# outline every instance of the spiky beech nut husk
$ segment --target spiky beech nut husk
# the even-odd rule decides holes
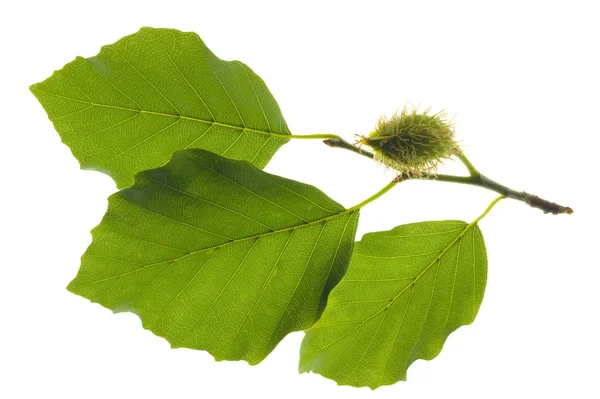
[[[454,127],[444,111],[432,115],[428,109],[421,113],[414,109],[405,108],[400,113],[396,113],[389,118],[382,117],[379,121],[375,130],[367,136],[360,136],[357,144],[371,147],[375,155],[375,159],[387,166],[396,170],[402,175],[415,176],[434,174],[440,162],[460,152],[459,146],[454,137]]]

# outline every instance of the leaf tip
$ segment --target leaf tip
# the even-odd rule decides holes
[[[28,88],[31,93],[35,95],[36,88],[39,83],[35,83],[30,85],[29,86]]]

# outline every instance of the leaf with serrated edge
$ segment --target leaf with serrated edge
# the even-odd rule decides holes
[[[358,210],[347,210],[314,187],[263,172],[247,162],[235,161],[201,150],[191,149],[175,153],[171,161],[163,167],[138,173],[133,186],[118,192],[109,198],[108,210],[101,223],[92,231],[93,241],[83,256],[78,276],[68,286],[69,290],[115,311],[132,311],[139,315],[145,328],[167,339],[172,346],[207,350],[218,360],[245,360],[253,365],[265,358],[287,333],[309,328],[322,313],[328,294],[345,273],[351,255],[358,217]]]
[[[227,62],[216,57],[195,33],[168,29],[143,28],[138,32],[102,48],[98,55],[90,58],[78,57],[41,83],[32,85],[30,89],[44,107],[64,143],[69,147],[83,169],[99,170],[111,176],[120,188],[132,185],[134,173],[160,166],[167,162],[174,151],[190,148],[202,148],[233,159],[249,161],[259,168],[263,168],[280,146],[286,142],[289,131],[277,103],[262,80],[246,65],[238,61]]]
[[[355,246],[351,264],[346,275],[330,294],[328,304],[321,318],[306,334],[301,347],[300,372],[312,371],[334,380],[340,385],[367,386],[372,389],[406,379],[406,372],[411,363],[418,359],[432,359],[440,352],[448,335],[461,326],[469,324],[474,320],[483,298],[487,275],[487,257],[481,231],[475,223],[470,224],[460,221],[434,221],[399,226],[389,231],[366,234]]]

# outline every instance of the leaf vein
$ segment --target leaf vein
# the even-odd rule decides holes
[[[182,77],[186,82],[187,84],[194,92],[203,105],[207,110],[211,116],[212,120],[215,121],[215,117],[213,113],[204,100],[197,91],[195,87],[194,88],[188,79],[185,75],[184,75],[182,71],[179,67],[175,62],[166,48],[162,42],[163,41],[159,41],[165,53],[166,54],[173,65],[177,70]],[[173,47],[175,43],[175,41],[174,40],[173,43]]]
[[[235,214],[262,226],[270,230],[275,230],[270,226],[265,224],[249,216],[235,210],[219,204],[201,197],[197,196],[166,183],[149,175],[146,175],[151,179],[167,188],[185,195],[191,198],[196,199],[224,210]],[[232,237],[228,239],[233,239]]]
[[[194,325],[179,341],[179,345],[183,345],[195,330],[200,323],[204,320],[205,317],[227,288],[228,287],[244,264],[249,255],[256,245],[260,240],[258,237],[256,240],[250,247],[237,267],[219,293],[213,300],[209,306],[197,320]]]
[[[128,65],[154,89],[160,96],[164,98],[177,113],[179,115],[181,115],[181,112],[155,85],[143,74],[122,54],[113,46],[108,46],[105,48],[113,51],[125,61]]]

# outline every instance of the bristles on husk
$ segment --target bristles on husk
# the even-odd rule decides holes
[[[422,113],[418,113],[416,109],[405,108],[400,113],[396,113],[389,118],[382,117],[379,121],[375,130],[367,136],[361,136],[356,144],[367,145],[373,149],[376,159],[386,166],[395,169],[400,175],[417,176],[434,174],[440,162],[459,152],[459,147],[454,137],[454,125],[447,119],[447,115],[444,111],[431,115],[429,108]]]

